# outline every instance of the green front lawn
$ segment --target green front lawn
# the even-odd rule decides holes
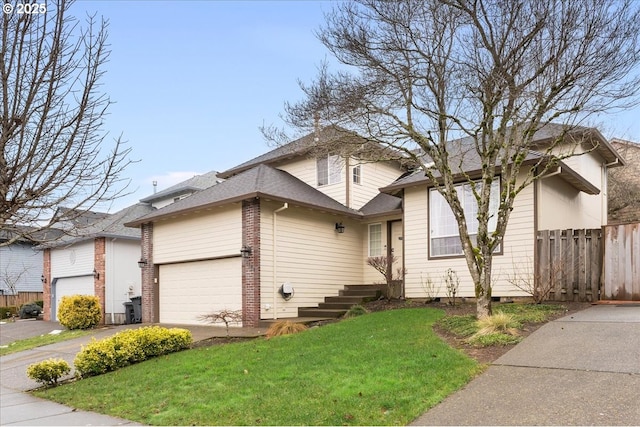
[[[78,408],[103,413],[153,425],[405,425],[461,387],[481,371],[482,367],[459,351],[451,348],[434,334],[431,326],[445,314],[440,310],[422,308],[385,311],[365,315],[292,335],[219,346],[203,347],[158,358],[111,373],[36,393],[40,396]]]

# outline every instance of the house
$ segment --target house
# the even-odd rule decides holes
[[[608,224],[619,224],[636,222],[640,222],[640,143],[633,142],[619,139],[612,139],[611,144],[620,154],[625,159],[625,163],[624,167],[612,170],[609,177],[608,186],[609,207],[608,214]]]
[[[63,296],[76,294],[95,295],[99,298],[105,323],[110,324],[118,324],[125,323],[125,308],[123,303],[128,302],[130,298],[141,294],[140,271],[138,263],[140,256],[140,230],[124,227],[124,223],[154,211],[159,207],[165,206],[219,182],[216,171],[196,176],[143,199],[138,203],[113,214],[98,213],[94,212],[81,215],[73,215],[73,222],[61,222],[67,229],[67,235],[51,243],[44,245],[44,317],[48,320],[56,320],[57,309]],[[69,216],[64,208],[60,208],[57,213]]]
[[[402,293],[406,298],[423,298],[430,292],[439,297],[446,296],[446,288],[427,289],[429,281],[440,284],[447,269],[454,269],[460,281],[459,296],[474,297],[474,289],[461,250],[451,212],[421,170],[410,171],[400,162],[364,162],[350,156],[313,154],[315,133],[287,144],[220,174],[223,182],[126,224],[142,229],[142,313],[144,322],[196,324],[202,315],[222,310],[242,310],[244,326],[257,326],[261,320],[296,317],[300,310],[323,303],[326,297],[338,296],[346,285],[355,286],[380,281],[379,273],[367,265],[368,257],[392,255],[396,258],[394,268],[405,269]],[[560,162],[544,177],[528,187],[517,198],[503,244],[494,260],[494,297],[509,297],[526,295],[509,283],[508,276],[533,271],[534,249],[537,231],[542,229],[599,227],[606,223],[607,202],[602,190],[606,185],[606,167],[622,163],[622,159],[596,129],[580,128],[571,135],[584,138],[584,143],[575,148],[584,154]],[[550,125],[535,135],[540,147],[563,132],[560,127]],[[461,158],[464,172],[472,175],[480,169],[479,161],[470,156]],[[450,147],[465,154],[467,141],[461,140]],[[541,156],[532,151],[526,160],[534,164]],[[324,129],[320,138],[330,137],[324,133],[336,131]]]
[[[34,300],[41,299],[43,287],[42,281],[43,267],[43,261],[42,252],[37,249],[37,242],[43,238],[57,238],[61,233],[57,230],[49,230],[43,231],[28,227],[23,227],[17,233],[8,228],[0,229],[0,295],[8,295],[17,296],[23,293],[29,293]],[[18,240],[9,243],[18,235]],[[21,299],[16,297],[16,301]]]

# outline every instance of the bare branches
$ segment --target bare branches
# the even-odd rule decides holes
[[[44,226],[58,206],[89,209],[99,203],[109,201],[122,195],[128,183],[121,174],[130,162],[127,158],[130,151],[119,137],[110,148],[105,147],[106,134],[101,130],[110,99],[99,90],[109,52],[107,42],[107,22],[90,15],[83,24],[68,14],[71,2],[60,0],[47,3],[47,14],[5,14],[0,18],[2,43],[0,47],[0,82],[2,94],[0,109],[0,225],[3,229],[20,225],[44,229],[55,225],[55,220]],[[23,238],[18,233],[14,240]]]
[[[483,310],[490,310],[492,250],[502,243],[515,197],[528,185],[553,167],[558,159],[578,153],[577,147],[587,142],[592,150],[598,139],[582,133],[580,127],[593,113],[638,103],[640,88],[640,6],[635,1],[625,1],[501,0],[402,0],[396,1],[362,0],[337,4],[317,36],[345,68],[332,73],[323,65],[315,81],[300,86],[307,97],[302,102],[286,104],[284,120],[289,127],[307,132],[330,125],[366,137],[369,141],[402,153],[418,165],[449,204],[455,216],[468,267],[476,284],[476,296],[487,303]],[[456,183],[465,179],[477,203],[477,236],[470,239],[466,214],[457,196]],[[492,212],[492,182],[500,177],[498,211]],[[551,137],[544,138],[544,146],[536,145],[551,124],[557,125]],[[468,172],[468,164],[475,164],[473,177]],[[496,222],[493,230],[489,226],[489,220]]]

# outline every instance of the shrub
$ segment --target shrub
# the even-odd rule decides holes
[[[0,307],[0,320],[9,318],[18,314],[18,307],[14,306],[8,306],[6,307]]]
[[[68,363],[62,359],[50,359],[32,364],[27,367],[27,376],[32,379],[45,385],[51,386],[55,386],[60,378],[65,375],[69,374],[71,369]]]
[[[514,319],[514,317],[510,314],[501,312],[497,312],[492,315],[484,317],[477,321],[478,329],[475,335],[488,335],[496,333],[501,333],[511,335],[518,335],[518,330],[522,325]]]
[[[96,296],[84,295],[74,295],[72,296],[63,296],[57,313],[60,324],[71,330],[78,329],[89,329],[99,324],[102,319],[102,315],[99,300]]]
[[[344,318],[348,318],[357,317],[368,313],[368,310],[363,306],[358,304],[353,306],[345,313]]]
[[[292,334],[300,332],[309,328],[301,323],[297,323],[290,321],[284,320],[273,323],[268,329],[266,333],[266,338],[269,339],[276,336],[280,336]]]
[[[43,300],[37,300],[32,303],[37,304],[42,310],[44,307]]]
[[[150,326],[136,329],[130,329],[122,331],[112,336],[99,341],[95,339],[81,350],[76,356],[74,364],[79,375],[85,377],[99,375],[111,371],[158,356],[189,348],[193,340],[191,332],[185,329],[175,328],[169,329],[157,326]]]
[[[36,317],[42,312],[42,308],[38,305],[34,303],[26,303],[20,307],[19,314],[20,318],[23,319]]]

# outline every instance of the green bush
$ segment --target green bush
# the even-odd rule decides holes
[[[58,379],[65,375],[69,374],[71,369],[68,363],[62,359],[49,359],[47,360],[32,364],[27,367],[27,376],[32,379],[33,379],[42,384],[52,386],[57,385]]]
[[[102,319],[102,315],[99,300],[96,296],[84,295],[73,295],[71,296],[63,296],[57,314],[60,324],[71,330],[78,329],[89,329],[99,324]]]
[[[344,314],[344,318],[349,318],[356,317],[369,313],[369,311],[363,306],[359,304],[353,306]]]
[[[34,303],[26,303],[20,307],[19,313],[19,317],[22,319],[38,317],[38,315],[42,312],[42,308],[38,305]]]
[[[6,307],[0,307],[0,320],[9,318],[13,316],[18,314],[18,307],[14,306],[10,306]]]
[[[44,308],[43,300],[37,300],[33,302],[33,303],[38,305],[40,308]]]
[[[82,348],[81,352],[77,354],[74,363],[76,370],[80,376],[85,377],[99,375],[111,371],[158,356],[189,348],[193,340],[191,332],[185,329],[175,328],[169,329],[157,326],[150,326],[136,329],[130,329],[122,331],[112,336],[99,341],[95,340]]]

